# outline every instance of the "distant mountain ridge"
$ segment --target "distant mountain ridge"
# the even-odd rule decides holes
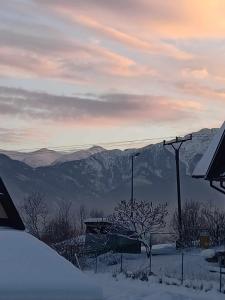
[[[67,153],[63,154],[51,164],[57,164],[65,162],[70,161],[78,160],[87,158],[92,155],[99,153],[106,150],[106,149],[103,148],[99,146],[93,146],[93,147],[86,149],[82,149],[71,153]]]
[[[74,158],[66,156],[60,161],[63,155],[50,165],[35,168],[30,166],[22,161],[14,160],[3,154],[0,154],[0,174],[5,181],[13,198],[19,204],[24,196],[34,191],[39,191],[45,194],[49,204],[56,203],[64,199],[73,201],[75,206],[83,204],[89,207],[101,208],[109,211],[119,200],[126,199],[130,199],[131,177],[131,153],[140,152],[140,156],[136,157],[134,163],[134,194],[135,198],[159,202],[163,201],[168,203],[172,208],[176,203],[176,194],[175,167],[174,154],[171,148],[165,149],[161,142],[138,149],[118,150],[108,150],[95,148],[93,152],[100,150],[95,153],[89,152],[86,158],[81,152],[78,156]],[[216,129],[204,129],[193,134],[193,140],[186,143],[182,146],[180,167],[181,171],[181,189],[183,201],[189,199],[200,201],[215,201],[219,204],[223,204],[223,196],[210,188],[208,183],[203,180],[192,179],[190,175],[194,167],[202,156],[216,132]]]
[[[20,161],[25,163],[30,166],[35,168],[43,166],[48,166],[54,164],[61,163],[66,161],[70,161],[87,158],[89,156],[105,150],[104,148],[98,146],[94,146],[88,149],[86,149],[78,150],[71,153],[69,152],[64,152],[56,151],[45,148],[30,152],[23,152],[15,151],[1,150],[0,148],[0,154],[4,154],[11,158],[12,159]]]

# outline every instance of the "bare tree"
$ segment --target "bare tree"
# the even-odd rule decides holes
[[[186,201],[182,209],[182,239],[184,246],[188,246],[188,247],[192,246],[196,244],[195,242],[199,240],[202,229],[207,230],[209,235],[210,240],[212,245],[219,245],[225,241],[225,211],[222,210],[215,207],[202,205],[201,203],[193,201]],[[177,210],[174,214],[171,223],[172,227],[178,234],[179,230]]]
[[[204,221],[207,226],[209,234],[209,235],[212,245],[221,245],[225,240],[225,211],[222,210],[217,208],[204,208],[202,212],[202,216]]]
[[[24,201],[22,207],[21,207],[24,219],[25,224],[28,231],[33,235],[39,239],[41,239],[42,231],[46,224],[46,220],[48,215],[48,208],[44,197],[41,193],[37,192],[35,192],[30,195],[24,198]]]
[[[116,206],[114,211],[113,218],[114,222],[123,226],[133,232],[129,237],[134,239],[138,239],[146,248],[147,254],[149,251],[149,236],[153,231],[157,231],[165,227],[166,223],[166,217],[168,213],[167,208],[167,204],[155,204],[155,206],[152,202],[142,201],[136,201],[136,199],[132,205],[130,201],[122,201]]]
[[[71,238],[74,237],[76,231],[75,224],[72,219],[71,212],[72,202],[68,201],[62,200],[59,204],[57,213],[56,214],[49,222],[46,227],[43,236],[43,240],[47,243],[49,244],[61,242]]]
[[[65,223],[69,223],[71,216],[72,202],[70,201],[64,200],[64,199],[60,201],[58,205],[59,209],[58,210],[58,218],[59,220],[63,220]]]
[[[184,246],[192,246],[195,242],[199,240],[201,230],[203,227],[204,221],[202,215],[202,208],[200,203],[195,201],[186,201],[182,209],[182,214],[181,212],[182,220],[182,241]],[[172,218],[171,225],[174,231],[179,235],[179,228],[178,215],[177,211],[175,211]]]

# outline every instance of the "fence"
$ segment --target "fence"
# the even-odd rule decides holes
[[[123,272],[126,276],[143,280],[147,280],[154,277],[158,282],[173,285],[182,285],[189,288],[198,289],[208,291],[215,289],[225,294],[225,251],[221,252],[223,254],[214,258],[214,262],[210,261],[206,261],[206,257],[203,256],[204,253],[208,255],[210,251],[202,252],[202,250],[198,248],[181,249],[179,250],[176,249],[175,243],[168,244],[162,244],[153,246],[148,257],[144,251],[138,254],[115,253],[109,252],[105,253],[105,249],[86,249],[80,245],[78,247],[74,247],[74,245],[60,245],[60,249],[56,247],[58,252],[69,260],[80,269],[85,270],[92,270],[96,273],[109,272],[115,275]]]
[[[122,254],[108,253],[99,255],[92,253],[79,255],[78,258],[81,262],[81,268],[88,270],[92,269],[96,273],[109,272],[113,274],[123,273],[129,277],[138,278],[142,280],[148,280],[150,275],[158,279],[159,282],[174,285],[183,285],[188,288],[203,290],[207,291],[215,289],[225,294],[225,276],[224,259],[220,258],[219,263],[208,263],[201,254],[201,250],[196,249],[191,251],[187,250],[180,251],[176,251],[170,254],[166,253],[161,255],[159,254],[153,254],[147,257],[146,253],[136,254]]]

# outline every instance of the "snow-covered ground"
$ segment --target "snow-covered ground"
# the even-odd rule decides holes
[[[0,300],[102,300],[102,289],[91,281],[88,277],[58,254],[52,249],[26,232],[12,229],[1,228],[0,233],[0,266],[1,270],[0,289]]]
[[[103,294],[104,300],[220,300],[224,299],[224,294],[221,294],[214,290],[206,292],[187,288],[186,287],[170,285],[161,284],[157,283],[154,278],[148,282],[144,282],[139,280],[127,279],[123,275],[119,275],[114,279],[110,273],[106,273],[96,274],[90,273],[88,274],[96,283],[101,285],[103,289]]]
[[[148,282],[137,279],[126,278],[136,274],[141,271],[148,273],[149,269],[149,258],[147,258],[145,253],[137,254],[122,254],[122,269],[126,276],[120,273],[121,269],[121,254],[115,254],[109,253],[99,256],[97,262],[97,274],[92,273],[92,276],[96,282],[99,282],[103,288],[106,300],[119,300],[128,299],[137,300],[142,299],[146,300],[149,299],[153,300],[157,299],[213,299],[224,299],[224,295],[219,294],[219,281],[220,277],[218,264],[213,263],[209,263],[204,259],[214,252],[214,250],[203,251],[199,249],[188,250],[184,251],[183,270],[183,285],[181,285],[182,271],[182,257],[181,252],[177,251],[174,244],[166,244],[162,245],[157,245],[153,247],[152,265],[152,271],[154,275],[148,277]],[[96,267],[96,259],[90,259],[89,266],[93,271]],[[222,276],[222,291],[225,287],[225,275]]]
[[[208,268],[212,265],[205,261],[205,257],[211,256],[210,251],[203,252],[199,250],[186,251],[184,255],[184,282],[181,286],[181,254],[177,252],[173,244],[158,245],[153,247],[152,267],[153,275],[140,279],[140,275],[137,279],[131,278],[140,271],[149,271],[149,260],[144,252],[138,255],[126,254],[122,255],[123,261],[122,268],[124,272],[120,272],[121,265],[120,264],[121,255],[108,253],[100,256],[97,262],[97,274],[90,270],[90,266],[93,270],[96,262],[95,259],[89,259],[89,264],[86,271],[82,272],[76,268],[53,250],[27,233],[20,231],[2,228],[0,231],[0,242],[1,240],[0,255],[1,276],[0,285],[0,300],[54,300],[158,300],[223,300],[225,295],[218,292],[219,286],[219,273],[210,273]]]
[[[219,269],[216,263],[208,263],[205,259],[200,250],[193,250],[184,252],[183,268],[184,274],[184,280],[200,280],[208,282],[213,282],[218,283],[219,279],[219,273],[213,273],[209,271],[215,268]],[[182,257],[180,252],[176,251],[166,254],[165,249],[161,251],[164,254],[152,255],[152,271],[155,275],[160,276],[165,276],[175,278],[179,280],[181,279],[182,265]],[[123,254],[122,261],[122,267],[124,271],[129,272],[148,271],[150,262],[145,253],[140,254]],[[106,272],[115,273],[119,272],[121,267],[121,254],[116,254],[108,253],[98,257],[97,266],[98,272],[102,273]],[[95,259],[90,259],[89,264],[93,270],[95,268],[96,263]],[[156,251],[153,250],[153,253],[159,253],[159,249]]]

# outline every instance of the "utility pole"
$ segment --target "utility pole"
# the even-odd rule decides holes
[[[178,211],[178,215],[179,237],[179,241],[182,242],[182,213],[181,200],[180,181],[180,174],[179,159],[179,155],[180,149],[183,143],[188,141],[191,140],[192,140],[192,135],[190,135],[186,138],[184,138],[176,137],[175,140],[174,140],[167,142],[164,139],[163,144],[163,146],[172,146],[175,152],[176,171],[177,190]]]
[[[132,154],[131,157],[131,218],[133,218],[133,214],[134,198],[134,158],[140,155],[140,153],[135,153],[137,154]]]

